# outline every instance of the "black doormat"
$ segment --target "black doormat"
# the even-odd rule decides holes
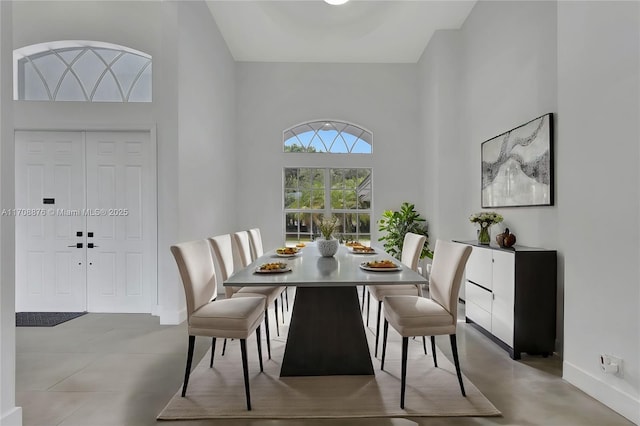
[[[86,314],[88,312],[16,312],[16,327],[51,327],[81,316]]]

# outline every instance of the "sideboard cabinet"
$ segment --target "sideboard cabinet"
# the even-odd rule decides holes
[[[505,248],[483,245],[468,241],[456,241],[459,243],[471,245],[473,250],[466,266],[465,278],[465,310],[466,322],[474,324],[486,335],[506,350],[513,359],[520,359],[522,353],[548,355],[554,351],[555,344],[556,318],[557,256],[556,250],[550,250],[520,246]]]

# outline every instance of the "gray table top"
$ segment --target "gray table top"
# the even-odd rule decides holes
[[[310,287],[325,286],[346,286],[388,284],[422,284],[427,283],[426,278],[391,257],[380,248],[375,247],[377,254],[355,254],[342,244],[334,257],[322,257],[314,243],[310,243],[295,257],[286,258],[277,256],[275,250],[266,253],[245,268],[237,271],[224,282],[224,286],[263,286],[268,285]],[[366,271],[360,267],[361,263],[369,261],[388,259],[399,265],[401,269],[397,271]],[[261,265],[269,262],[285,262],[291,267],[291,272],[275,273],[255,273],[256,269]]]

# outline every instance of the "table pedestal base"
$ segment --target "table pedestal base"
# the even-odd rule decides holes
[[[374,375],[373,368],[361,315],[356,286],[348,287],[297,287],[288,336],[280,376],[360,375]]]

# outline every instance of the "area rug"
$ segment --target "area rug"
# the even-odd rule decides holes
[[[465,376],[464,381],[467,398],[461,395],[454,367],[442,353],[438,353],[438,368],[433,367],[433,357],[423,355],[415,359],[409,359],[405,409],[400,409],[400,359],[393,359],[385,362],[385,371],[381,371],[379,360],[372,359],[376,376],[279,377],[280,365],[284,343],[272,340],[273,360],[265,360],[263,374],[259,370],[255,344],[248,347],[249,369],[252,411],[246,410],[242,370],[238,342],[234,342],[236,347],[229,346],[223,358],[217,349],[214,368],[209,368],[210,351],[206,354],[191,374],[186,398],[181,398],[181,388],[158,416],[159,420],[215,419],[241,419],[359,418],[456,416],[500,416],[500,412]]]
[[[16,312],[16,327],[51,327],[79,317],[86,314],[88,312]]]

